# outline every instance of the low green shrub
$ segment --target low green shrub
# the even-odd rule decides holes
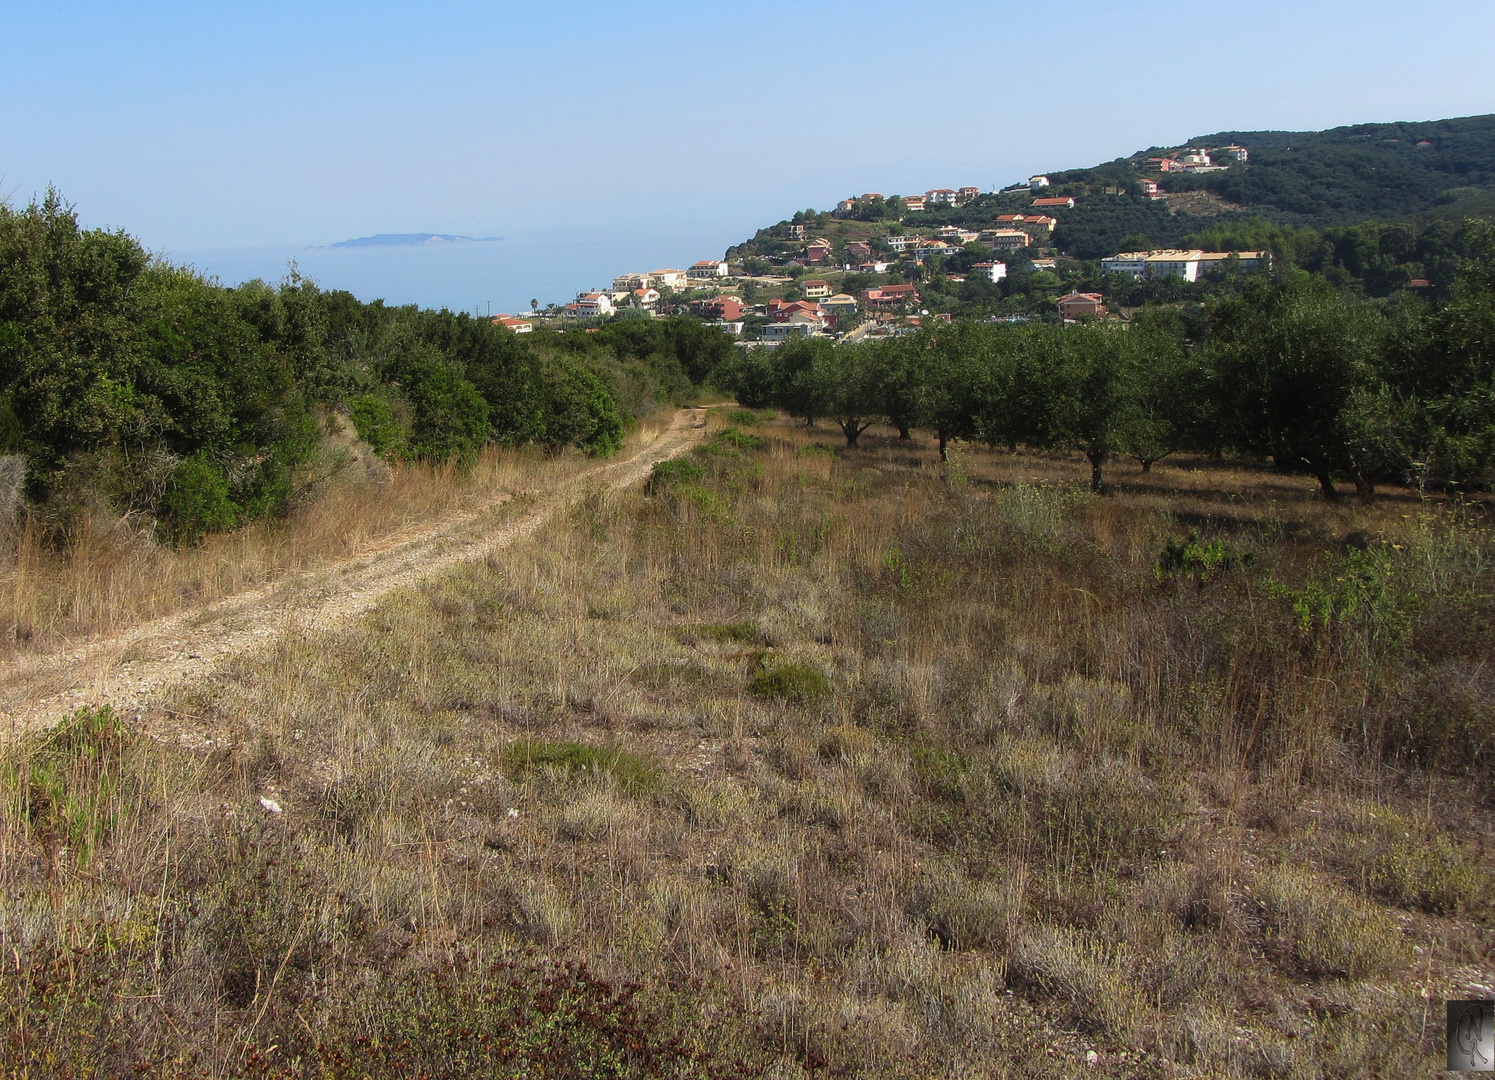
[[[1359,979],[1393,970],[1406,960],[1399,926],[1387,911],[1358,898],[1337,885],[1301,867],[1286,865],[1270,868],[1259,875],[1252,891],[1264,918],[1268,947],[1280,964],[1309,978]]]
[[[701,465],[691,457],[680,457],[655,464],[644,487],[645,495],[653,495],[667,492],[682,485],[701,482],[705,474]]]
[[[749,682],[749,691],[759,697],[781,699],[796,704],[810,704],[826,696],[831,691],[831,682],[824,673],[808,665],[796,662],[785,662],[762,667],[754,673]]]
[[[1177,576],[1189,577],[1201,585],[1217,574],[1231,571],[1250,565],[1253,560],[1252,554],[1217,538],[1206,542],[1201,540],[1196,531],[1190,531],[1183,540],[1168,540],[1155,568],[1155,574],[1160,580]]]
[[[531,771],[545,767],[571,772],[611,776],[623,790],[634,793],[653,789],[659,783],[659,770],[643,758],[618,748],[595,747],[572,741],[548,741],[522,740],[511,745],[504,754],[509,773],[516,779]]]
[[[759,426],[764,420],[756,412],[744,409],[738,409],[729,413],[727,418],[732,424],[747,427]]]
[[[718,443],[729,446],[741,451],[754,451],[761,450],[765,444],[765,440],[761,437],[743,432],[734,427],[728,427],[715,436]]]

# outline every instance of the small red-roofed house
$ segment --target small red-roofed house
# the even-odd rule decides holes
[[[1099,318],[1104,317],[1105,311],[1102,294],[1074,292],[1058,299],[1056,305],[1061,316],[1068,321],[1084,316]]]

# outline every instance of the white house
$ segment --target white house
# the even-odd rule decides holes
[[[1264,265],[1269,257],[1264,252],[1251,251],[1234,253],[1224,252],[1205,252],[1200,250],[1163,249],[1150,251],[1123,253],[1100,261],[1103,273],[1127,274],[1137,280],[1151,279],[1166,276],[1177,276],[1189,282],[1197,281],[1201,272],[1219,268],[1234,259],[1241,270],[1254,270]]]
[[[1043,175],[1038,175],[1030,177],[1028,184],[1029,189],[1035,191],[1050,186],[1050,181],[1048,177]]]
[[[993,282],[999,282],[1007,276],[1007,267],[1005,263],[997,261],[975,263],[971,269],[976,273],[987,277]]]
[[[575,314],[579,317],[599,317],[613,314],[615,310],[610,293],[598,292],[586,292],[578,294],[575,306]]]
[[[789,321],[778,323],[771,323],[762,327],[761,334],[762,340],[767,343],[780,343],[794,336],[810,337],[815,335],[820,329],[820,321],[796,316]]]
[[[917,245],[920,241],[919,237],[911,235],[890,235],[884,238],[886,242],[894,251],[901,252],[911,246]]]
[[[957,201],[957,192],[953,189],[932,189],[925,192],[926,205],[954,205]]]
[[[680,291],[687,289],[689,285],[688,276],[685,272],[677,269],[662,269],[653,271],[649,276],[653,278],[652,285],[658,288],[669,288],[673,290]]]
[[[704,260],[694,263],[687,273],[689,278],[721,278],[729,276],[729,266],[726,261],[716,260]]]
[[[1239,162],[1244,163],[1249,160],[1249,153],[1246,147],[1235,145],[1230,145],[1217,148],[1217,153],[1230,157]]]
[[[637,288],[653,287],[656,283],[652,275],[639,273],[628,273],[614,278],[612,283],[613,291],[626,294]]]

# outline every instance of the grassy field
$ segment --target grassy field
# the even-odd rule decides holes
[[[660,467],[646,489],[589,498],[534,540],[399,597],[337,637],[292,637],[178,698],[137,732],[100,710],[75,716],[44,740],[7,748],[0,766],[0,1076],[1330,1077],[1428,1075],[1442,1063],[1444,997],[1489,996],[1495,976],[1489,783],[1495,710],[1495,546],[1483,511],[1393,494],[1372,507],[1324,505],[1305,479],[1197,460],[1112,469],[1114,492],[1091,497],[1079,461],[960,448],[942,469],[931,446],[868,433],[856,451],[789,422],[717,409],[712,439],[691,457]]]

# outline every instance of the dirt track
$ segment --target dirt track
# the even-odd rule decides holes
[[[227,660],[263,646],[287,629],[328,630],[366,613],[390,592],[531,535],[582,492],[598,485],[615,491],[644,479],[655,464],[689,450],[705,428],[705,410],[680,410],[665,432],[631,457],[597,465],[540,497],[532,508],[490,529],[482,526],[509,497],[503,494],[476,508],[431,524],[412,535],[408,533],[354,559],[283,578],[260,588],[167,616],[56,654],[20,658],[0,667],[0,739],[47,727],[80,705],[107,702],[124,715],[142,715],[167,689],[206,677]]]

